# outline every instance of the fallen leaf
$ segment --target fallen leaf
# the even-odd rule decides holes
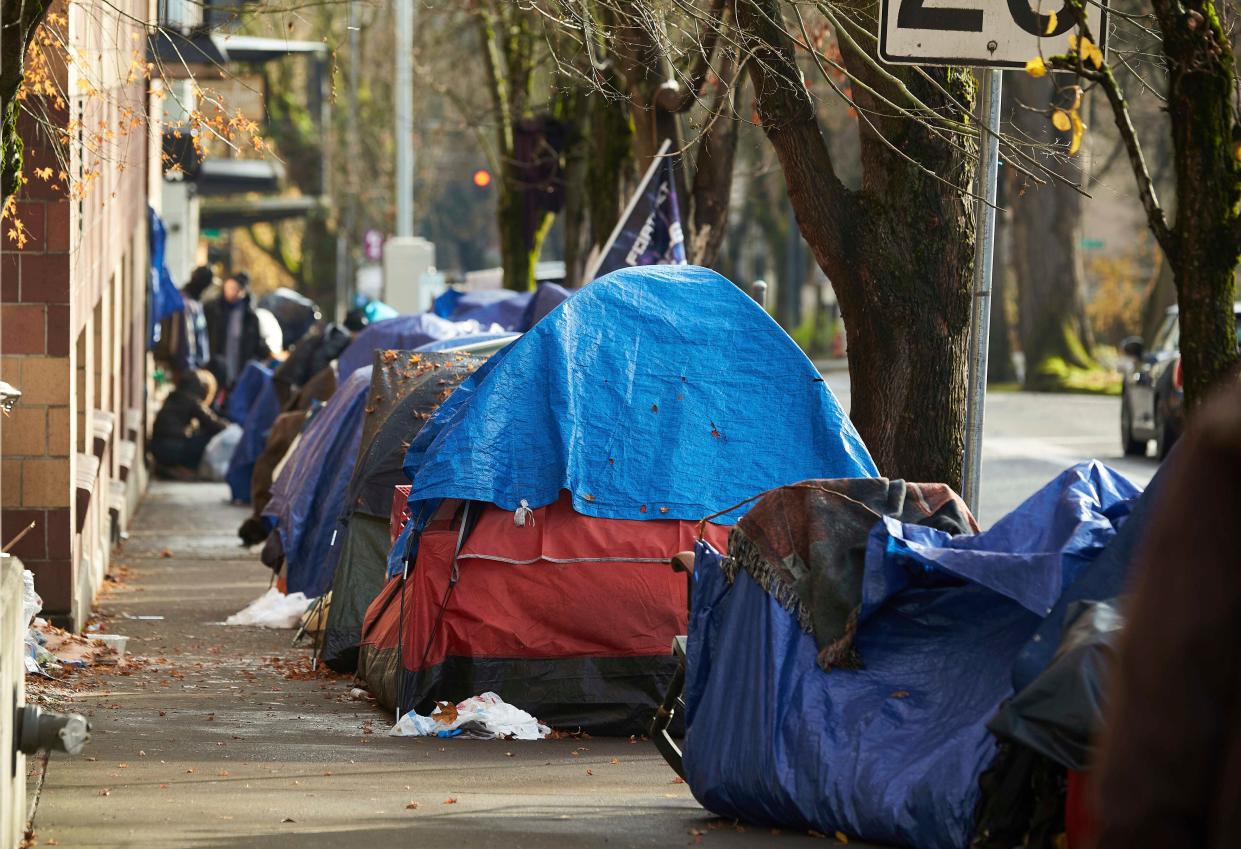
[[[671,782],[673,784],[684,784],[685,780],[679,775],[673,778]]]
[[[111,791],[107,788],[102,788],[97,795],[105,797],[110,796]]]
[[[282,823],[294,823],[297,821],[296,820],[290,817],[286,817],[281,820]]]
[[[404,807],[409,810],[414,810],[418,809],[419,805],[417,801],[411,801]]]
[[[444,800],[443,804],[448,805],[456,804],[458,800],[454,797],[450,797]]]
[[[848,844],[849,840],[847,836],[841,831],[836,831],[834,834],[836,841],[842,844]]]
[[[658,405],[654,403],[651,406],[651,410],[654,414],[658,412]]]
[[[161,557],[165,559],[169,559],[173,557],[173,552],[169,549],[164,549],[161,553]]]
[[[586,775],[589,776],[593,776],[593,772],[590,768],[586,770]]]
[[[619,758],[613,758],[612,757],[611,762],[612,765],[616,765],[620,763]]]

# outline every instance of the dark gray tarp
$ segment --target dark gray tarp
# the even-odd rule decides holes
[[[322,659],[332,668],[346,673],[356,669],[357,647],[366,610],[383,586],[390,544],[389,523],[394,487],[407,482],[402,463],[409,444],[438,405],[485,360],[471,355],[448,353],[418,353],[408,350],[376,351],[358,456],[340,519],[344,538],[333,581],[333,599],[324,636]]]

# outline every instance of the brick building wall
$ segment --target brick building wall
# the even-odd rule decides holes
[[[32,116],[22,115],[19,128],[26,146],[23,170],[28,182],[20,194],[16,213],[28,236],[24,247],[0,233],[0,377],[24,392],[12,414],[0,424],[0,538],[6,541],[33,521],[36,526],[13,550],[33,572],[47,611],[76,625],[85,617],[106,571],[114,526],[123,524],[144,480],[141,462],[146,361],[145,334],[149,128],[132,120],[145,114],[146,80],[131,73],[148,11],[147,2],[82,0],[68,9],[68,41],[81,55],[65,73],[64,91],[75,94],[59,112],[43,104],[49,123],[67,133],[70,140],[53,138]],[[49,167],[51,179],[36,176]]]

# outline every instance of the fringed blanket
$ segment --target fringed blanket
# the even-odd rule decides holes
[[[732,530],[723,569],[730,582],[742,568],[797,619],[803,629],[815,637],[819,650],[818,662],[825,671],[833,667],[860,668],[862,664],[853,645],[862,593],[866,545],[869,532],[884,515],[904,522],[927,525],[952,534],[979,531],[965,503],[945,484],[914,484],[882,478],[853,478],[803,482],[767,492]]]

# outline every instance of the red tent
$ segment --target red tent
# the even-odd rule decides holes
[[[490,690],[555,727],[625,735],[643,731],[675,668],[669,649],[673,638],[687,629],[686,580],[668,567],[671,555],[692,548],[699,529],[696,522],[601,519],[576,514],[567,493],[556,503],[536,510],[518,526],[513,513],[491,505],[446,501],[421,536],[417,558],[401,594],[401,578],[393,579],[370,608],[363,632],[360,671],[381,701],[390,702],[401,692],[400,709],[428,711],[436,700],[457,701]],[[725,548],[728,528],[707,524],[703,533],[714,546]],[[468,511],[465,535],[460,530]],[[403,663],[394,662],[398,648]]]

